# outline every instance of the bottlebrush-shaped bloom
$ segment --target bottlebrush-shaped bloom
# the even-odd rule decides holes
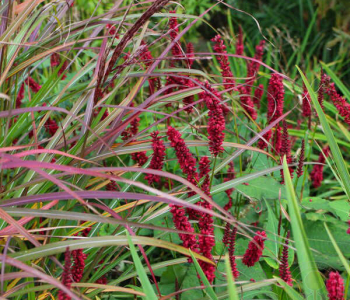
[[[22,103],[22,101],[24,98],[24,92],[25,92],[24,88],[24,84],[22,84],[18,92],[18,94],[16,100],[16,108],[20,108]]]
[[[188,113],[192,113],[193,111],[193,106],[188,106],[189,105],[193,103],[194,101],[194,95],[190,95],[192,96],[188,96],[183,99],[183,102],[185,106],[187,106],[189,107],[185,108],[185,111]],[[186,81],[186,87],[191,88],[195,86],[194,82],[190,79]]]
[[[136,152],[131,154],[131,156],[132,160],[136,162],[139,166],[143,166],[148,160],[148,158],[146,154],[146,151],[141,151],[143,152]]]
[[[237,269],[236,260],[235,253],[234,255],[235,249],[235,244],[237,232],[237,228],[235,226],[232,230],[230,237],[229,252],[229,257],[232,274],[234,278],[238,278],[239,277],[239,273]]]
[[[265,231],[259,232],[261,231],[257,231],[252,241],[249,242],[248,248],[245,253],[242,260],[243,264],[244,264],[249,267],[254,266],[255,263],[258,262],[262,254],[264,247],[264,242],[266,238],[266,234]]]
[[[69,248],[70,247],[67,247],[65,253],[65,260],[64,269],[62,275],[61,281],[63,285],[67,287],[69,290],[71,287],[72,282],[71,261],[71,254]],[[58,292],[58,299],[61,300],[69,300],[72,298],[60,289]]]
[[[36,93],[40,90],[42,86],[35,81],[32,77],[28,77],[30,78],[26,79],[26,83],[32,91],[32,92]]]
[[[153,63],[154,59],[151,53],[148,48],[147,44],[143,41],[142,40],[141,44],[143,47],[140,54],[140,57],[144,64],[148,67],[150,67]],[[153,94],[157,88],[158,89],[160,86],[160,81],[159,77],[149,77],[148,81],[149,83],[150,94]]]
[[[288,230],[287,236],[285,241],[285,245],[283,247],[281,262],[279,268],[279,272],[281,279],[285,281],[288,285],[292,286],[292,279],[291,274],[288,263],[288,247],[290,235],[290,233]]]
[[[240,26],[239,25],[239,30],[237,39],[236,44],[236,54],[238,55],[242,55],[244,50],[243,37],[242,27]]]
[[[115,191],[119,190],[117,188],[116,182],[112,180],[112,181],[109,182],[106,186],[106,190],[109,191]]]
[[[310,175],[311,179],[313,183],[313,187],[317,188],[317,187],[321,186],[321,184],[323,180],[323,170],[324,166],[322,165],[314,165],[313,169]],[[326,157],[328,157],[330,151],[328,147],[327,147],[323,149],[323,154],[322,152],[319,156],[318,162],[324,164],[326,161]]]
[[[242,106],[251,117],[254,121],[255,120],[257,119],[257,113],[254,107],[254,102],[252,101],[250,93],[251,93],[251,88],[247,86],[243,86],[239,89],[240,93],[240,101]]]
[[[117,30],[115,26],[111,24],[107,24],[106,27],[108,34],[112,35],[114,35],[112,36],[117,35],[115,36],[118,40],[119,36],[118,34],[116,35]]]
[[[284,98],[284,88],[282,80],[282,77],[278,74],[272,74],[272,75],[269,81],[267,99],[267,116],[270,123],[271,123],[281,116],[283,114]]]
[[[281,157],[281,165],[283,162],[283,157],[286,156],[286,160],[288,164],[294,163],[293,162],[293,161],[291,153],[291,145],[290,143],[288,131],[287,124],[284,120],[283,123],[283,130],[282,141],[282,145],[280,153]],[[283,169],[281,170],[282,184],[284,183],[284,174]],[[289,167],[289,171],[292,178],[293,178],[293,168],[291,167]]]
[[[305,140],[302,140],[301,150],[300,152],[298,164],[297,173],[296,171],[297,175],[298,178],[302,176],[303,174],[303,169],[305,157]]]
[[[205,100],[206,105],[209,110],[208,132],[209,136],[209,149],[213,156],[216,156],[224,151],[224,149],[222,146],[224,140],[225,134],[224,132],[225,128],[225,120],[222,108],[220,104],[221,97],[219,93],[215,90],[206,82],[204,85],[209,92],[205,91],[200,94],[200,97]]]
[[[303,88],[302,101],[302,115],[305,117],[310,117],[311,115],[311,107],[310,102],[311,104],[311,99],[307,89],[306,90],[305,84]]]
[[[224,178],[224,182],[226,182],[235,179],[235,176],[234,163],[232,162],[229,163],[229,168],[227,173],[227,177]],[[224,206],[224,209],[228,211],[232,206],[233,205],[233,201],[231,195],[234,190],[234,188],[230,188],[230,189],[225,190],[225,192],[227,195],[229,199],[228,203]]]
[[[325,92],[330,98],[337,109],[339,113],[344,119],[345,122],[349,125],[350,125],[350,103],[348,103],[344,97],[340,96],[336,90],[334,83],[331,83],[325,90]]]
[[[154,131],[151,135],[152,139],[152,143],[153,155],[150,163],[149,168],[156,170],[160,170],[163,168],[165,155],[165,147],[163,142],[158,135],[159,135],[159,131]],[[160,179],[159,175],[148,174],[144,177],[148,182],[150,185],[154,182],[159,183]]]
[[[55,53],[52,54],[50,58],[50,63],[51,67],[57,67],[60,63],[60,59],[59,54],[55,52]]]
[[[220,35],[216,35],[213,39],[210,40],[215,43],[213,48],[215,53],[219,53],[222,54],[217,56],[217,59],[220,65],[222,71],[221,72],[223,79],[223,83],[225,84],[225,88],[230,89],[235,87],[235,80],[234,80],[227,54],[226,47]]]
[[[212,216],[210,214],[202,213],[201,212],[198,224],[200,230],[201,236],[199,236],[199,249],[201,254],[207,258],[212,259],[212,249],[215,244],[213,220]],[[205,262],[199,261],[201,267],[209,282],[213,282],[215,275],[215,266]],[[205,194],[206,193],[211,199],[210,190],[210,184],[209,175],[207,174],[201,188]],[[203,199],[199,202],[197,204],[207,209],[212,209],[212,205]]]
[[[330,78],[323,73],[323,69],[321,69],[320,82],[318,92],[318,101],[323,111],[324,111],[324,106],[323,102],[324,98],[324,94],[325,86],[329,84],[329,82]]]
[[[170,34],[169,32],[169,34],[172,40],[172,41],[177,38],[179,30],[178,24],[177,17],[171,17],[169,21]],[[172,48],[172,54],[175,58],[176,57],[182,56],[181,45],[180,47],[179,40]],[[176,13],[175,9],[174,11],[169,11],[169,13]]]
[[[275,151],[276,154],[280,154],[282,150],[282,129],[279,124],[277,126],[274,133],[273,138],[274,147]]]
[[[259,62],[251,61],[248,65],[247,70],[248,82],[251,83],[254,81],[255,81],[256,75],[258,72],[260,67],[260,63]],[[255,56],[254,54],[254,59],[261,61],[262,59],[265,45],[265,41],[263,40],[261,40],[259,44],[256,47]]]
[[[83,253],[83,249],[72,250],[72,255],[74,263],[72,270],[72,275],[74,282],[80,282],[83,276],[85,265],[85,261],[87,257],[87,255]]]
[[[329,277],[329,278],[326,283],[326,287],[328,292],[328,299],[331,300],[344,300],[344,282],[342,278],[338,272],[330,272]]]
[[[189,221],[189,220],[185,215],[185,211],[182,207],[175,205],[170,204],[170,211],[173,217],[173,221],[176,229],[189,232],[190,233],[194,233],[194,229]],[[191,234],[187,234],[179,233],[179,236],[182,241],[183,245],[183,247],[191,249],[193,251],[198,252],[198,244],[195,235]]]
[[[193,64],[194,60],[194,47],[192,43],[188,43],[186,46],[186,50],[187,62],[189,68],[191,68]]]
[[[187,175],[187,178],[191,183],[196,184],[198,180],[198,176],[196,172],[196,161],[195,159],[189,150],[185,142],[181,137],[181,133],[174,128],[170,126],[168,127],[167,136],[171,143],[171,145],[174,149],[181,169],[183,173]]]
[[[253,101],[257,108],[260,109],[261,102],[261,98],[262,98],[264,92],[264,88],[263,84],[259,84],[256,88],[254,94],[254,98],[253,98],[254,100]]]
[[[59,54],[57,53],[53,53],[50,58],[50,63],[52,68],[59,66],[61,63],[61,59]],[[66,59],[63,63],[61,68],[59,69],[58,73],[59,77],[66,69],[68,65],[68,61]],[[64,80],[66,77],[66,75],[63,75],[61,79]]]
[[[263,135],[263,139],[260,139],[258,143],[258,148],[263,149],[268,148],[268,143],[270,140],[272,136],[272,132],[270,129],[268,132]]]
[[[209,174],[210,170],[210,161],[208,157],[206,156],[202,156],[199,163],[199,169],[200,171],[199,178],[201,178]]]
[[[230,244],[231,228],[231,224],[228,222],[226,222],[224,233],[222,241],[226,247],[227,246]]]
[[[52,136],[56,133],[59,128],[58,123],[57,125],[56,121],[51,118],[49,118],[45,124],[44,126],[47,132]]]

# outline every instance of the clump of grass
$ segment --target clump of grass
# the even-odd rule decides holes
[[[11,1],[4,6],[1,27],[1,126],[0,147],[1,165],[0,177],[1,297],[42,299],[49,296],[64,299],[119,297],[153,299],[237,299],[239,293],[249,297],[264,297],[272,293],[280,299],[288,295],[294,299],[314,296],[319,299],[335,297],[334,286],[342,284],[342,269],[348,270],[349,253],[342,239],[348,228],[348,214],[349,174],[347,166],[349,144],[347,107],[350,93],[328,66],[323,66],[331,79],[322,76],[314,82],[321,83],[318,98],[306,78],[320,73],[311,69],[302,79],[289,77],[271,67],[272,46],[262,40],[256,47],[254,57],[246,56],[243,32],[240,28],[234,48],[225,45],[228,41],[213,30],[213,40],[208,42],[208,48],[214,47],[214,52],[200,52],[186,40],[186,32],[211,12],[210,8],[198,17],[185,15],[167,0],[157,0],[150,3],[139,3],[124,7],[115,7],[101,15],[71,24],[69,17],[72,3],[25,3],[16,9]],[[336,254],[323,248],[330,238]],[[323,155],[315,162],[323,147]],[[332,274],[325,285],[327,273]],[[322,230],[312,231],[321,224]]]

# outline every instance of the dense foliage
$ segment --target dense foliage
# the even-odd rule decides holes
[[[80,1],[28,1],[18,5],[4,0],[1,7],[0,114],[0,197],[1,297],[19,299],[331,299],[346,299],[350,294],[349,203],[350,95],[344,70],[349,58],[343,50],[347,42],[339,41],[334,55],[321,56],[331,39],[316,34],[320,13],[311,3],[307,8],[293,5],[283,13],[299,8],[311,16],[307,23],[302,16],[303,27],[285,28],[283,14],[257,22],[245,12],[238,12],[236,8],[250,10],[244,4],[203,2],[202,6],[189,0],[178,3],[162,0],[135,3],[131,1],[92,1],[86,6]],[[279,43],[289,34],[304,37],[300,44],[281,48]],[[280,35],[276,40],[269,26],[280,26]],[[272,4],[262,11],[271,17]],[[215,24],[214,16],[220,16],[222,22]]]

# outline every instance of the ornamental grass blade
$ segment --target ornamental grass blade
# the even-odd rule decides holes
[[[298,203],[293,186],[293,183],[289,171],[285,155],[283,158],[283,169],[288,201],[288,207],[291,219],[291,227],[297,251],[298,262],[301,273],[302,281],[305,295],[305,299],[326,299],[326,291],[325,286],[317,268],[315,261],[311,252],[307,236],[306,235],[302,221]]]
[[[234,278],[232,274],[232,271],[230,263],[228,254],[226,254],[225,259],[226,273],[228,288],[228,300],[239,300],[239,296],[238,296],[235,283]]]
[[[342,182],[341,183],[342,187],[349,198],[350,198],[350,177],[349,172],[347,168],[347,164],[344,159],[338,145],[335,139],[333,132],[319,103],[316,95],[308,81],[302,71],[297,67],[307,89],[312,101],[315,108],[324,132],[327,138],[331,152],[338,170],[339,176]]]
[[[53,243],[38,247],[32,249],[11,254],[9,256],[23,262],[42,258],[51,255],[53,255],[65,252],[68,246],[71,250],[82,249],[86,249],[94,247],[99,248],[99,247],[116,246],[128,246],[128,241],[126,235],[119,235],[117,236],[107,236],[88,238]],[[180,253],[186,256],[190,256],[189,249],[183,247],[179,245],[154,238],[139,236],[133,236],[131,239],[133,243],[143,245],[158,247],[166,249]],[[195,253],[193,255],[197,258],[208,263],[215,265],[215,263],[209,259],[199,254]]]
[[[158,299],[154,291],[145,271],[143,267],[134,245],[128,232],[126,232],[131,254],[134,262],[135,266],[137,272],[143,288],[143,290],[147,296],[148,297],[143,297],[143,299],[152,300],[158,300]]]
[[[205,287],[205,290],[211,300],[218,300],[218,299],[211,285],[203,271],[198,262],[194,256],[192,251],[190,249],[190,253],[195,266],[198,273],[202,282]]]

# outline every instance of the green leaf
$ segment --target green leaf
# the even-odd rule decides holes
[[[276,269],[280,266],[278,264],[276,261],[277,256],[278,258],[278,245],[279,245],[277,240],[278,238],[278,221],[272,209],[267,201],[265,200],[266,205],[267,207],[268,215],[268,219],[266,227],[266,233],[268,238],[265,242],[265,248],[263,252],[264,256],[265,255],[269,257],[264,257],[265,261],[272,267]]]
[[[281,287],[287,294],[292,300],[303,300],[304,298],[299,294],[290,286],[284,281],[283,280],[279,278],[274,276],[274,277],[277,281]]]
[[[327,293],[322,279],[319,273],[313,256],[310,250],[310,248],[301,217],[298,203],[293,186],[285,155],[283,161],[284,176],[287,194],[289,213],[290,211],[291,225],[297,251],[298,261],[301,272],[303,286],[306,299],[325,299]]]
[[[192,251],[190,251],[191,257],[193,261],[197,271],[199,274],[200,278],[203,283],[205,287],[205,290],[210,298],[210,299],[214,300],[218,300],[218,299],[211,285],[203,271],[198,262],[194,256]]]
[[[345,200],[338,200],[340,201],[335,201],[329,202],[329,205],[335,215],[339,217],[341,220],[345,222],[349,220],[349,216],[350,206],[349,202]]]
[[[232,274],[232,270],[231,268],[228,254],[226,254],[225,259],[226,272],[228,288],[228,292],[229,300],[239,300],[238,294],[237,293],[236,286],[233,275]]]
[[[334,238],[326,223],[324,223],[325,228],[332,243],[340,259],[343,264],[344,267],[348,274],[349,277],[350,275],[350,268],[348,262],[341,251]]]
[[[134,245],[128,232],[126,230],[126,234],[128,241],[129,245],[131,254],[135,265],[136,270],[140,279],[142,287],[144,292],[147,296],[147,298],[143,297],[146,300],[158,300],[158,298],[155,293],[143,267]]]

